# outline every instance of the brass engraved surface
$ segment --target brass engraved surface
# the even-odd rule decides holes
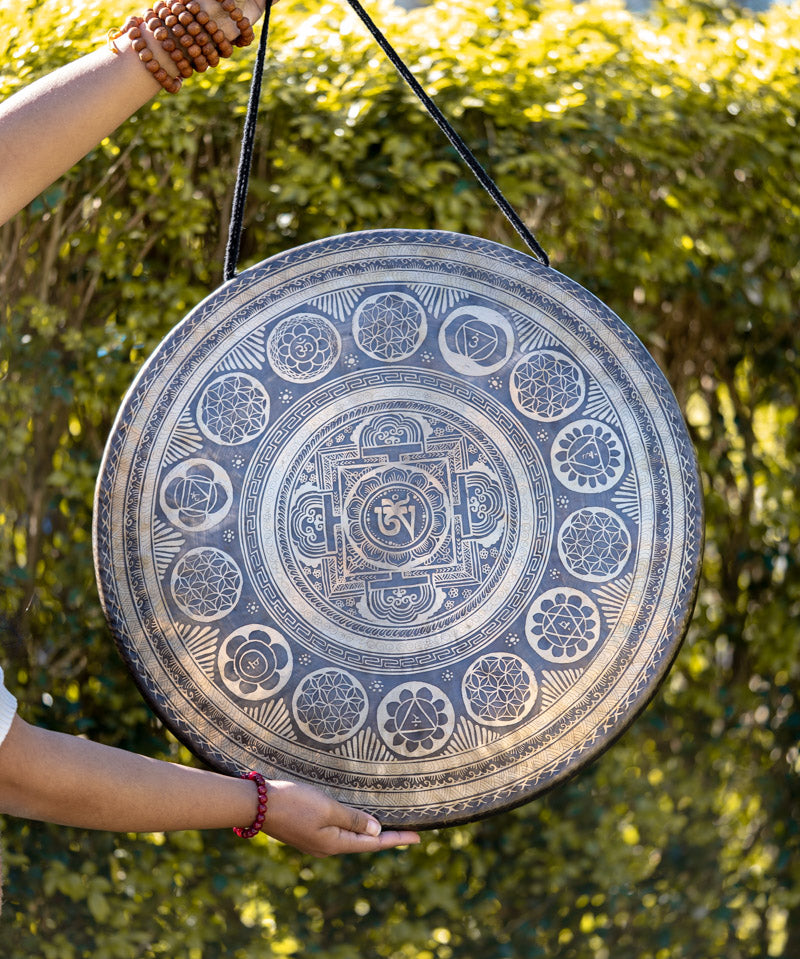
[[[121,651],[148,701],[177,736],[219,770],[251,769],[316,783],[346,802],[370,809],[387,825],[433,826],[472,819],[529,800],[590,761],[622,731],[652,696],[680,645],[692,611],[702,549],[702,509],[694,455],[672,393],[647,352],[618,318],[577,284],[526,256],[487,241],[441,232],[374,231],[320,241],[269,259],[236,277],[200,304],[161,344],[130,389],[109,442],[97,489],[94,547],[102,602]]]

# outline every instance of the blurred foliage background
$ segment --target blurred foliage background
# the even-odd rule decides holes
[[[708,544],[696,616],[676,665],[654,702],[621,741],[571,783],[537,802],[478,824],[426,834],[420,848],[373,857],[310,861],[264,837],[248,844],[226,834],[109,835],[5,821],[6,902],[0,924],[0,950],[6,959],[265,957],[428,959],[733,959],[800,956],[800,703],[800,504],[798,314],[800,227],[800,7],[796,1],[755,15],[708,0],[663,0],[637,16],[615,0],[572,5],[564,0],[443,0],[409,13],[378,0],[368,7],[551,254],[555,266],[598,294],[635,329],[663,368],[685,412],[704,474]],[[93,484],[115,410],[134,373],[168,329],[218,284],[251,64],[249,53],[153,102],[0,231],[0,617],[2,661],[26,719],[153,755],[192,761],[148,712],[122,666],[100,612],[93,575],[90,537]],[[346,5],[282,0],[275,12],[241,266],[320,236],[382,226],[444,229],[477,234],[517,246],[519,241],[403,86]],[[0,97],[97,44],[131,9],[119,2],[21,1],[0,8]]]

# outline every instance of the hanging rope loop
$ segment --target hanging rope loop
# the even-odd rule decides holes
[[[267,0],[258,50],[252,78],[236,181],[223,271],[224,282],[232,279],[235,274],[239,256],[243,229],[244,211],[254,148],[256,125],[261,92],[269,28],[271,0]]]
[[[358,0],[348,0],[349,4],[389,59],[392,64],[420,101],[462,159],[537,259],[545,266],[551,265],[547,254],[470,149],[422,87]],[[260,97],[268,32],[270,7],[268,2],[265,12],[261,37],[252,80],[236,184],[223,274],[226,281],[234,277],[240,249],[244,209],[253,152],[256,121]]]

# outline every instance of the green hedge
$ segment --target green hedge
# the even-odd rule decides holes
[[[800,5],[750,15],[712,2],[661,2],[643,19],[614,2],[444,0],[409,14],[380,2],[368,7],[551,254],[555,266],[598,294],[636,330],[661,364],[686,411],[705,479],[708,538],[703,584],[691,634],[661,694],[621,742],[570,784],[538,802],[480,824],[432,833],[410,852],[312,863],[270,840],[244,844],[222,834],[115,836],[5,822],[6,896],[0,938],[6,959],[266,957],[433,959],[716,959],[800,955],[800,824],[798,817],[800,542],[798,388],[800,201]],[[26,718],[154,755],[189,759],[152,719],[122,668],[98,606],[89,536],[94,478],[115,409],[140,364],[170,327],[218,284],[251,62],[245,55],[149,106],[0,231],[0,437],[0,619],[3,659]],[[276,7],[241,265],[321,236],[374,227],[438,228],[473,233],[518,246],[518,240],[344,5],[283,1]],[[89,48],[131,11],[116,4],[28,1],[0,10],[0,96]]]

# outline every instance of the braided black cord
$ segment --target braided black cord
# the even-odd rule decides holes
[[[268,0],[264,14],[262,30],[252,78],[236,181],[223,271],[223,278],[226,282],[234,277],[239,256],[243,227],[244,209],[247,196],[249,179],[253,153],[258,109],[259,105],[268,35],[271,4]]]
[[[447,120],[358,1],[347,0],[401,76],[407,83],[480,183],[509,221],[537,259],[545,266],[549,266],[549,257],[463,140]],[[254,145],[255,129],[261,89],[269,23],[270,4],[266,8],[256,63],[252,79],[233,203],[223,274],[225,282],[233,278],[238,260],[243,226],[243,217]]]
[[[408,68],[357,0],[347,0],[383,50],[397,71],[411,88],[478,180],[515,229],[532,252],[545,266],[549,266],[549,258],[532,233],[522,221],[500,190],[474,155],[421,86]]]

